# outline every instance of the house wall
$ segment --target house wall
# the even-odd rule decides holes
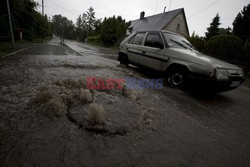
[[[189,34],[187,26],[186,26],[184,14],[185,13],[181,12],[180,13],[164,28],[162,29],[165,30],[177,33],[182,35],[186,37],[189,37]],[[179,23],[179,28],[177,28],[177,26]]]

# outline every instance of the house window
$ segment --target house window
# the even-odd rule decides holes
[[[176,28],[176,33],[180,33],[180,24],[178,22]]]

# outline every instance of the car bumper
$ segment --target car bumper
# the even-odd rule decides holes
[[[220,92],[232,90],[238,87],[244,82],[244,78],[242,77],[231,77],[227,80],[217,80],[214,78],[210,78],[195,76],[191,76],[187,78],[189,87],[192,88],[194,90],[202,90],[212,92]]]

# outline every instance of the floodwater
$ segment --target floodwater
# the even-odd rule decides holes
[[[249,102],[250,89],[244,86],[232,91],[216,95],[197,95],[175,89],[171,89],[166,86],[159,90],[155,89],[131,90],[126,88],[126,82],[123,89],[115,90],[87,90],[86,77],[94,77],[105,80],[110,78],[117,79],[125,79],[129,77],[144,78],[149,79],[162,77],[160,74],[132,66],[127,67],[121,65],[116,61],[117,55],[110,51],[73,41],[66,41],[66,46],[59,45],[59,39],[55,38],[47,43],[34,45],[28,49],[0,60],[0,151],[0,166],[250,166],[250,106]]]

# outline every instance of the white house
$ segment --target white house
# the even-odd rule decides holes
[[[131,21],[131,24],[129,28],[133,32],[151,30],[165,30],[177,33],[182,35],[186,37],[189,37],[189,32],[185,14],[184,9],[185,8],[181,8],[179,9],[178,9],[166,12],[151,16],[145,17],[145,12],[141,12],[140,17],[139,19]]]

